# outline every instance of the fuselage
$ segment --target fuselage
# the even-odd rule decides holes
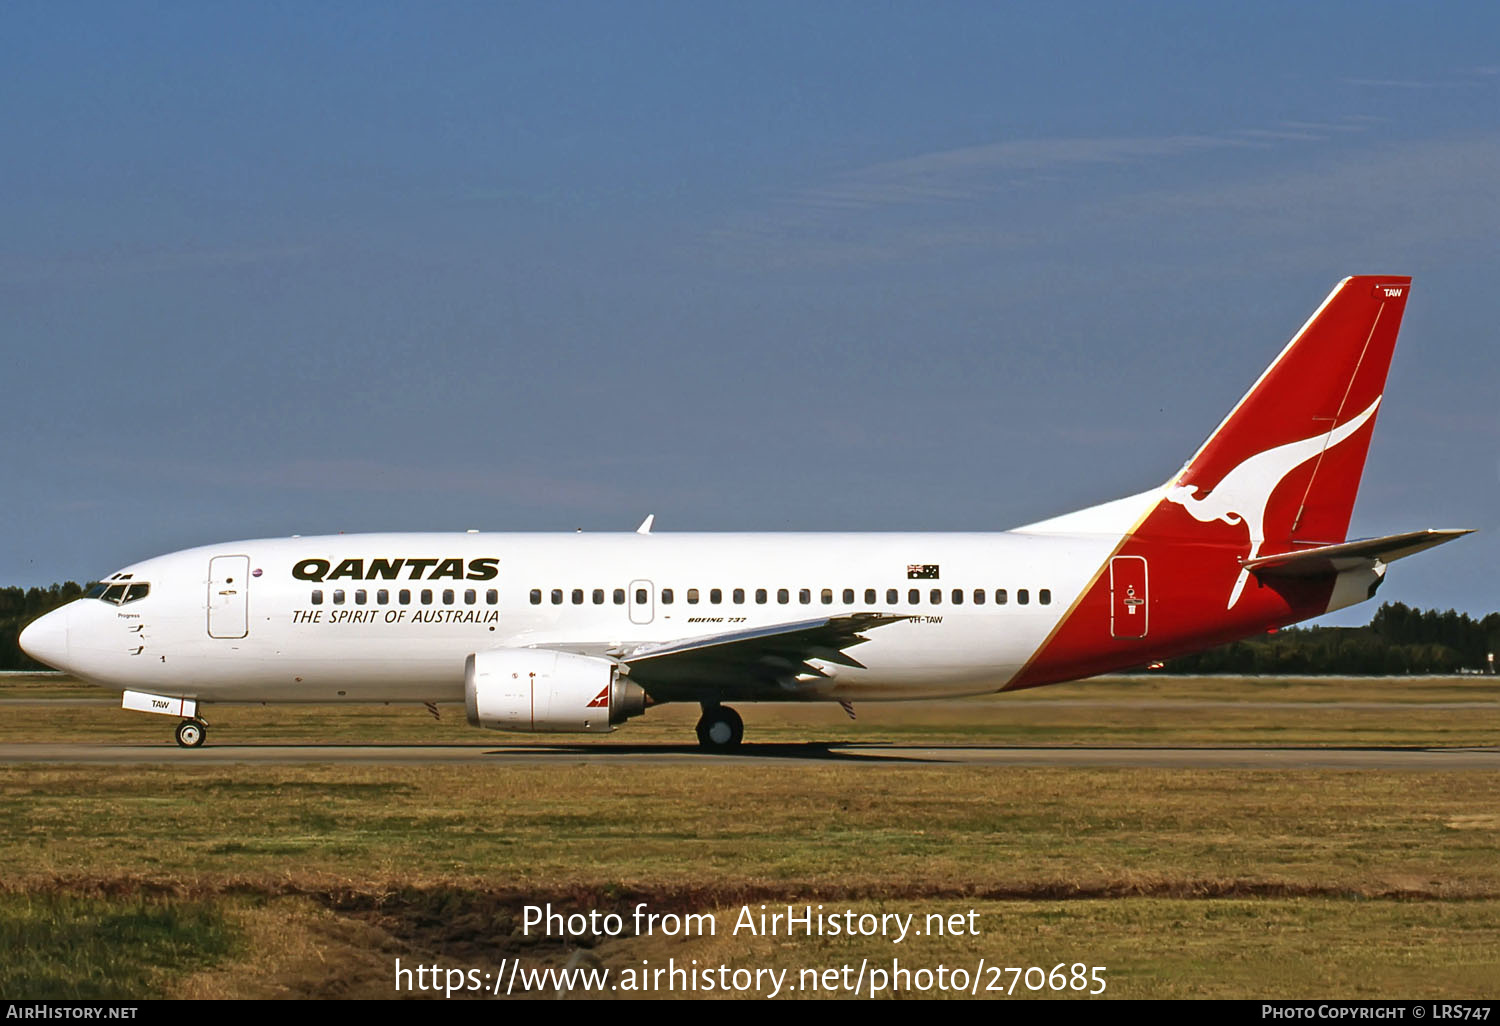
[[[472,653],[505,648],[544,648],[613,657],[648,643],[665,643],[848,613],[895,613],[905,618],[870,632],[854,666],[829,664],[825,686],[774,696],[790,700],[900,700],[968,695],[1074,677],[1073,661],[1089,672],[1133,666],[1225,636],[1236,636],[1326,610],[1326,587],[1297,610],[1280,595],[1225,618],[1215,577],[1168,572],[1193,556],[1117,555],[1121,532],[1025,531],[969,534],[596,534],[396,533],[248,540],[186,550],[126,566],[82,598],[28,627],[24,643],[39,659],[100,685],[223,702],[462,701],[464,660]],[[1044,646],[1068,616],[1085,618],[1092,644],[1040,662]],[[1082,602],[1091,588],[1109,593],[1104,604]],[[1200,624],[1199,608],[1215,613]]]
[[[462,701],[465,656],[493,648],[542,647],[594,654],[851,611],[895,611],[910,617],[873,633],[858,658],[867,668],[838,667],[837,698],[861,699],[938,697],[998,690],[1008,683],[1069,607],[1108,551],[1108,540],[1086,536],[1040,539],[1008,534],[459,534],[346,535],[245,541],[182,551],[125,567],[104,584],[150,584],[146,597],[122,603],[84,598],[53,614],[63,620],[67,649],[48,653],[47,662],[102,685],[191,695],[206,701]],[[33,649],[45,627],[27,634]]]

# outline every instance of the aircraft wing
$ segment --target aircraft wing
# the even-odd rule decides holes
[[[1431,529],[1401,534],[1321,546],[1241,561],[1244,569],[1261,576],[1301,577],[1322,575],[1355,568],[1372,566],[1375,562],[1387,563],[1455,539],[1473,531],[1465,529]]]
[[[672,698],[700,700],[712,690],[712,697],[746,697],[763,695],[790,698],[808,682],[831,676],[809,660],[859,668],[864,666],[846,651],[867,641],[865,631],[910,618],[906,615],[865,612],[800,621],[637,647],[620,657],[631,679],[659,699]]]

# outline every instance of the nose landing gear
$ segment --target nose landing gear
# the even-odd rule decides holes
[[[701,747],[708,751],[722,752],[731,750],[739,745],[743,737],[744,727],[740,715],[732,708],[716,704],[705,703],[702,707],[703,713],[696,727],[697,736]]]
[[[197,719],[185,719],[176,727],[175,734],[176,743],[181,747],[188,748],[195,748],[203,746],[205,742],[207,725],[204,721]]]

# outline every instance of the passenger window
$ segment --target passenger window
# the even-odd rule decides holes
[[[464,593],[464,602],[468,605],[474,605],[477,601],[477,592],[473,589],[466,589]]]
[[[933,605],[941,604],[942,600],[942,590],[934,587],[930,592],[930,600]]]
[[[542,593],[541,589],[532,589],[529,594],[530,603],[534,605],[540,605],[542,601]]]
[[[744,604],[745,600],[745,592],[743,588],[738,588],[733,591],[732,597],[735,604]]]
[[[498,604],[498,589],[488,589],[486,592],[486,600],[487,604],[492,606]]]
[[[648,593],[647,589],[637,589],[635,594],[637,605],[645,605],[648,601]],[[663,593],[669,596],[670,592],[669,590]]]
[[[411,602],[411,591],[408,589],[401,589],[398,596],[399,602],[403,605],[409,605]]]
[[[1041,589],[1038,594],[1038,599],[1040,604],[1046,605],[1051,603],[1051,594],[1050,589]]]
[[[670,588],[665,588],[661,590],[661,602],[664,604],[672,604],[674,600],[674,591]],[[638,598],[638,602],[645,601]]]
[[[762,588],[758,588],[755,592],[755,602],[758,604],[765,604],[768,599],[768,594],[766,589]]]
[[[832,604],[834,599],[832,589],[825,588],[821,590],[821,600],[823,604],[828,605]]]
[[[344,604],[345,598],[345,593],[343,589],[335,589],[333,592],[333,604],[338,605]]]
[[[964,592],[960,589],[956,588],[952,590],[952,603],[956,605],[962,604],[964,600]]]
[[[987,594],[985,590],[975,588],[973,594],[973,600],[976,605],[985,605]]]
[[[886,595],[886,603],[893,606],[899,603],[899,593],[897,589],[892,588],[887,590]]]
[[[420,600],[423,605],[430,605],[433,601],[433,591],[429,589],[423,589],[420,593]]]
[[[613,604],[618,605],[623,605],[626,601],[626,594],[625,589],[617,588],[613,590],[612,596]]]
[[[1003,605],[1007,603],[1008,600],[1007,589],[997,589],[995,595],[996,604]]]
[[[572,604],[576,605],[580,605],[584,603],[584,593],[583,589],[572,589]]]
[[[382,606],[389,604],[389,589],[379,589],[376,593],[376,599],[378,604]]]
[[[455,593],[453,589],[444,589],[442,593],[442,598],[443,604],[448,605],[454,604],[455,598]]]
[[[699,591],[695,588],[691,588],[687,590],[686,597],[687,604],[697,604],[699,601]]]
[[[877,595],[876,590],[872,588],[865,589],[864,598],[865,604],[870,605],[876,604],[877,600]]]
[[[798,595],[800,604],[810,604],[811,600],[811,589],[804,588],[799,590]]]
[[[913,588],[908,591],[908,603],[912,605],[916,605],[920,603],[920,589]]]
[[[357,589],[354,593],[354,602],[358,605],[365,605],[367,602],[367,591],[364,589]]]
[[[1029,603],[1029,593],[1027,589],[1018,589],[1016,595],[1017,603],[1024,605]]]
[[[550,597],[552,605],[559,605],[563,603],[564,597],[564,592],[560,589],[552,589]]]
[[[783,588],[777,590],[777,601],[781,604],[786,604],[790,601],[788,589]]]
[[[323,591],[320,589],[314,589],[311,594],[311,603],[315,605],[319,605],[323,604]]]
[[[600,605],[605,603],[605,593],[603,589],[594,589],[592,592],[592,600],[593,604]]]
[[[851,605],[855,602],[855,593],[853,589],[847,588],[843,590],[842,599],[844,604]]]
[[[722,601],[722,590],[718,588],[710,589],[709,600],[711,604],[720,604]]]

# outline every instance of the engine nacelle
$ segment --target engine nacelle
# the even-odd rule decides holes
[[[465,701],[468,724],[492,729],[528,732],[608,732],[613,725],[644,711],[646,695],[639,686],[619,675],[615,663],[602,658],[541,649],[501,649],[470,654],[465,663]]]

